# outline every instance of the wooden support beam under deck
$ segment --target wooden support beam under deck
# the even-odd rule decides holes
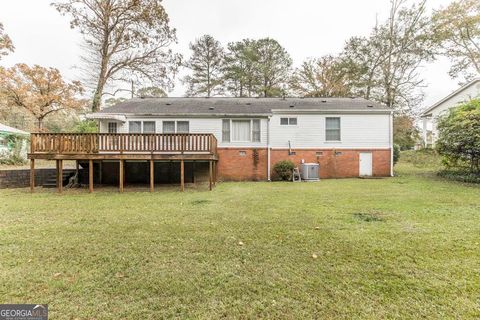
[[[217,163],[213,161],[213,185],[216,186],[217,176]]]
[[[58,172],[57,170],[58,184],[58,192],[61,193],[63,192],[63,160],[57,160],[57,166]]]
[[[180,190],[183,192],[184,190],[184,160],[181,160],[180,166],[181,184]]]
[[[154,192],[154,161],[152,160],[150,160],[150,192]]]
[[[212,161],[209,161],[209,190],[212,190],[213,171],[212,168],[213,164],[212,166]]]
[[[92,193],[93,191],[94,186],[93,185],[93,160],[89,160],[89,171],[88,169],[89,175],[89,192]]]
[[[120,160],[119,165],[119,191],[122,192],[124,191],[124,160]]]
[[[35,161],[36,160],[32,159],[30,161],[30,190],[33,194],[35,187]]]

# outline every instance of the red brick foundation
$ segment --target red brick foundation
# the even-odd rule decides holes
[[[302,161],[310,163],[319,163],[320,167],[320,178],[336,178],[359,177],[359,152],[372,152],[373,170],[373,176],[381,177],[390,175],[391,152],[387,149],[365,149],[359,150],[351,149],[347,150],[297,149],[292,151],[296,154],[289,155],[287,150],[271,149],[271,162],[272,170],[275,163],[282,160],[292,160],[296,165],[300,165]],[[218,148],[219,159],[218,164],[218,175],[220,180],[231,180],[235,181],[250,180],[267,180],[267,149],[241,148]],[[272,179],[275,175],[272,171]]]

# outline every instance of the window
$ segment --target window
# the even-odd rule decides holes
[[[177,133],[189,133],[189,122],[187,121],[178,121],[177,124]]]
[[[280,120],[280,124],[283,125],[297,125],[297,118],[281,118]]]
[[[129,124],[129,133],[141,133],[141,121],[130,121]]]
[[[341,133],[340,128],[341,124],[340,119],[339,117],[327,117],[326,120],[326,141],[340,141],[341,139]]]
[[[156,128],[155,121],[144,121],[143,124],[143,133],[154,133],[156,132]]]
[[[230,140],[237,142],[247,142],[251,141],[251,121],[249,120],[232,120],[232,139]]]
[[[165,134],[171,133],[175,133],[175,121],[163,121],[163,133],[167,133]]]
[[[230,120],[228,119],[223,119],[222,122],[222,142],[230,142]]]
[[[108,125],[108,133],[117,133],[117,123],[115,122],[109,122]]]
[[[261,131],[260,126],[260,120],[258,119],[254,119],[256,120],[252,120],[252,141],[255,142],[259,142],[261,141],[261,137],[260,132]]]

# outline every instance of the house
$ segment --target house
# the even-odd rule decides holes
[[[425,110],[421,115],[422,122],[423,140],[425,146],[433,146],[438,137],[437,122],[439,117],[446,113],[450,109],[475,98],[480,97],[480,78],[477,78],[464,85],[444,98]]]
[[[27,146],[26,139],[30,133],[5,125],[0,123],[0,157],[7,157],[11,155],[11,154],[15,152],[17,156],[25,158],[27,153]],[[8,137],[13,136],[24,138],[25,139],[19,139],[20,141],[18,145],[17,145]]]
[[[59,138],[51,134],[33,134],[31,159],[39,158],[56,160],[73,159],[78,161],[91,172],[89,179],[99,183],[119,183],[122,191],[124,183],[150,183],[153,190],[153,182],[179,182],[183,186],[185,182],[195,182],[204,179],[210,181],[210,185],[217,180],[271,180],[273,176],[273,165],[281,160],[291,160],[297,165],[303,162],[320,164],[320,178],[337,178],[367,176],[392,176],[392,111],[383,105],[359,98],[139,98],[123,102],[87,116],[99,122],[100,133],[91,135],[62,134]]]

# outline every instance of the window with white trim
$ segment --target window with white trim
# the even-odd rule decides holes
[[[129,121],[129,133],[141,133],[141,121]]]
[[[115,122],[108,122],[108,133],[117,133],[117,123]]]
[[[149,134],[157,132],[156,131],[156,126],[155,121],[144,121],[143,124],[143,133],[149,133]]]
[[[328,141],[341,141],[341,122],[340,117],[326,117],[325,124],[326,131],[325,134],[325,140]]]
[[[189,133],[189,121],[177,121],[177,127],[176,132],[179,133]]]
[[[297,118],[293,117],[295,118],[280,118],[280,125],[297,125]]]
[[[175,121],[163,121],[162,125],[163,129],[163,133],[166,134],[175,133]]]
[[[260,132],[261,134],[261,130],[260,126],[261,124],[259,119],[255,119],[253,120],[252,121],[252,141],[255,142],[259,142],[261,141],[261,137]]]
[[[222,119],[222,142],[261,142],[261,119]]]
[[[222,142],[230,142],[230,119],[223,119],[222,122]]]
[[[250,142],[251,140],[251,121],[249,120],[232,120],[232,124],[231,137],[232,142]]]

